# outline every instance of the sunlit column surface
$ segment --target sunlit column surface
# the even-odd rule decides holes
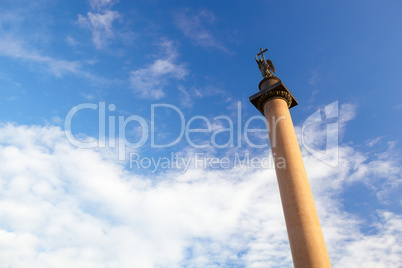
[[[251,102],[265,115],[268,129],[272,152],[274,156],[274,160],[281,158],[285,159],[286,165],[275,165],[275,167],[282,203],[293,261],[295,267],[313,267],[322,268],[331,266],[312,194],[294,128],[288,108],[297,105],[297,101],[277,77],[269,77],[262,80],[260,84],[260,92],[250,97]]]

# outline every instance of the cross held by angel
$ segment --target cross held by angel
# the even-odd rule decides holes
[[[260,53],[258,53],[255,57],[257,63],[262,75],[264,78],[269,77],[274,77],[276,76],[272,73],[276,73],[276,71],[272,61],[269,59],[265,60],[264,52],[268,51],[268,49],[262,50],[264,49],[260,48]],[[259,54],[260,56],[261,54],[262,58],[258,59]]]

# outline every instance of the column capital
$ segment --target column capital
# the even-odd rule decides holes
[[[260,92],[253,95],[249,98],[251,103],[264,115],[264,110],[263,108],[266,102],[274,98],[281,98],[285,100],[288,104],[288,108],[291,108],[299,104],[295,98],[282,82],[281,80],[275,77],[268,77],[270,78],[265,78],[259,83]]]

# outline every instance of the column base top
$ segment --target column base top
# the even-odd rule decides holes
[[[296,99],[286,87],[279,78],[275,77],[269,77],[262,80],[259,85],[260,92],[257,93],[249,97],[250,102],[264,115],[263,108],[265,102],[274,97],[280,97],[285,99],[288,103],[289,109],[299,104]]]

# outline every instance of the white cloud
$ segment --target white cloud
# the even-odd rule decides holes
[[[181,103],[183,107],[192,107],[193,105],[193,99],[194,97],[190,95],[190,93],[184,86],[180,85],[178,87],[179,92],[181,93],[180,96]],[[201,94],[197,94],[196,97],[199,97],[200,95]],[[194,92],[197,93],[198,93],[198,91]]]
[[[397,105],[393,106],[394,109],[398,110],[402,108],[402,105]]]
[[[215,19],[215,15],[210,11],[205,9],[198,12],[194,12],[186,10],[179,12],[175,15],[175,21],[178,28],[182,31],[185,36],[193,41],[197,45],[204,47],[209,47],[221,50],[225,52],[229,51],[211,32],[211,31],[207,29],[207,25],[214,23]]]
[[[118,0],[89,0],[89,3],[93,12],[88,12],[86,17],[80,14],[78,16],[78,24],[83,27],[89,29],[92,33],[92,40],[94,44],[97,49],[101,49],[106,47],[109,40],[113,39],[116,35],[116,31],[113,27],[114,21],[120,19],[121,17],[118,11],[114,11],[110,10],[114,4],[118,3]],[[124,37],[126,35],[121,35]]]
[[[78,43],[74,38],[69,35],[69,36],[66,37],[66,41],[69,45],[74,46],[76,46]]]
[[[165,41],[160,45],[164,51],[164,58],[158,59],[144,68],[133,71],[130,74],[130,83],[135,92],[139,93],[139,97],[153,99],[161,99],[164,95],[163,87],[167,84],[169,79],[184,79],[188,72],[184,65],[175,63],[178,55],[171,41]]]
[[[318,84],[320,80],[318,72],[318,68],[316,68],[311,71],[311,76],[309,82],[310,85],[315,86]]]
[[[92,9],[95,10],[99,10],[107,8],[110,8],[115,4],[119,2],[118,0],[89,0],[89,3]]]
[[[26,45],[23,41],[14,38],[10,36],[6,36],[0,39],[0,55],[6,56],[28,62],[32,62],[42,67],[53,75],[57,77],[62,77],[66,75],[71,74],[88,79],[95,83],[106,85],[111,83],[111,81],[93,74],[84,70],[80,61],[71,61],[60,59],[53,58],[42,54]]]
[[[88,79],[98,84],[110,84],[111,82],[104,78],[95,75],[88,71],[84,70],[83,66],[88,63],[80,60],[69,60],[58,57],[52,56],[53,53],[45,52],[44,47],[50,47],[51,37],[47,27],[51,25],[51,19],[45,16],[38,16],[38,12],[42,12],[43,10],[38,11],[37,8],[43,5],[42,1],[35,1],[34,5],[28,5],[21,9],[9,11],[1,15],[0,22],[0,27],[3,22],[7,22],[8,26],[1,29],[0,44],[0,56],[4,56],[16,59],[22,61],[26,66],[30,67],[36,71],[42,71],[44,70],[57,77],[62,77],[68,75],[74,75]],[[65,38],[65,42],[73,47],[80,43],[68,34]],[[35,27],[31,27],[33,24]]]
[[[96,13],[88,12],[86,17],[79,14],[78,17],[78,23],[82,26],[87,28],[91,30],[92,34],[92,40],[95,45],[95,47],[99,49],[105,47],[108,39],[112,39],[114,37],[114,33],[112,25],[114,21],[120,17],[119,12],[115,11],[108,10],[103,13]]]
[[[220,95],[225,96],[225,101],[228,101],[228,99],[230,95],[229,93],[215,86],[211,86],[211,85],[203,87],[185,87],[179,84],[178,89],[181,94],[180,95],[181,106],[186,107],[192,107],[194,103],[195,100],[210,96]]]
[[[23,42],[8,36],[0,38],[0,55],[6,56],[29,61],[45,65],[50,72],[56,76],[59,77],[69,73],[80,74],[78,73],[85,74],[81,69],[81,64],[77,61],[68,61],[64,60],[56,59],[46,56],[40,54],[34,50],[25,48]]]
[[[378,210],[379,220],[376,224],[377,229],[380,230],[378,234],[374,234],[369,236],[363,236],[357,237],[348,243],[344,243],[344,250],[339,255],[339,260],[336,262],[338,267],[388,267],[398,267],[402,261],[402,243],[401,245],[402,237],[402,217],[389,212],[379,211]],[[384,256],[384,252],[387,252],[387,256]]]
[[[384,137],[382,136],[380,137],[378,137],[374,139],[369,139],[371,140],[366,141],[366,143],[368,147],[372,147],[380,142]]]
[[[356,112],[357,106],[353,104],[349,103],[343,103],[339,109],[339,122],[341,123],[345,123],[351,120],[356,116]],[[331,112],[330,110],[329,112]]]
[[[115,158],[105,157],[102,150],[77,149],[67,143],[64,133],[59,127],[19,126],[9,124],[0,126],[0,255],[3,267],[130,267],[134,264],[139,267],[177,266],[196,267],[226,267],[235,266],[256,267],[291,266],[290,252],[274,170],[240,168],[224,170],[191,169],[184,173],[172,171],[150,177],[136,174],[125,169]],[[350,179],[376,181],[377,174],[363,172],[372,166],[372,161],[360,161],[362,154],[350,147],[340,147],[340,163],[337,168],[333,168],[304,153],[304,157],[331,258],[334,267],[396,267],[402,260],[401,248],[402,220],[400,215],[380,210],[375,234],[360,233],[358,217],[344,211],[339,196]],[[389,159],[382,159],[384,166],[393,167],[386,176],[392,174],[400,176],[393,162]],[[384,183],[377,180],[376,185]]]
[[[342,136],[346,129],[346,124],[355,118],[357,106],[350,103],[344,103],[339,106],[337,101],[319,109],[310,115],[304,123],[303,128],[296,126],[295,128],[300,144],[304,146],[313,148],[324,153],[328,146],[327,142],[329,142],[328,138],[335,137],[337,141],[332,144],[337,147],[339,136]]]
[[[92,94],[84,93],[79,94],[84,98],[89,101],[91,101],[95,99],[95,96]]]

